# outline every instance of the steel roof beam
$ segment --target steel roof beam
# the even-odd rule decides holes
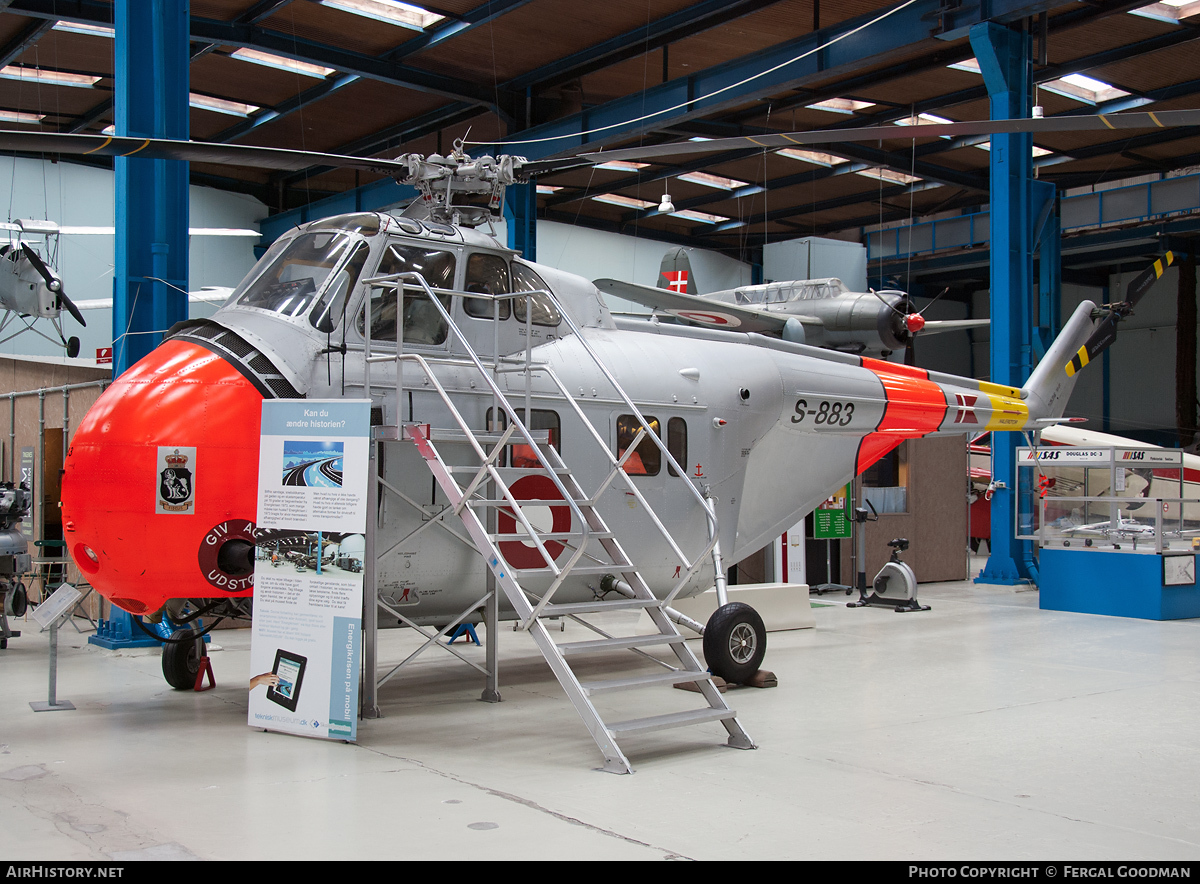
[[[378,58],[247,23],[225,22],[192,16],[189,28],[190,38],[197,41],[260,49],[280,56],[313,63],[409,89],[477,103],[505,114],[509,96],[502,92],[498,103],[496,90],[471,82],[410,67],[382,58]],[[43,19],[66,20],[113,27],[113,6],[95,0],[13,0],[9,8],[24,15]]]
[[[345,86],[357,81],[361,76],[353,73],[338,73],[298,95],[271,108],[265,108],[253,114],[245,121],[234,125],[218,134],[211,140],[222,143],[232,141],[269,122],[277,120],[327,97]],[[486,23],[529,2],[529,0],[495,0],[481,6],[465,16],[429,30],[425,35],[410,40],[379,57],[384,60],[395,61]],[[451,112],[458,113],[456,105]]]
[[[35,21],[22,30],[19,34],[0,50],[0,66],[6,66],[10,64],[35,44],[47,32],[53,28],[55,22],[50,20]]]
[[[584,75],[705,31],[779,2],[779,0],[703,0],[669,15],[514,78],[503,85],[514,90],[530,87],[549,87]]]
[[[986,20],[1012,21],[1063,5],[1061,0],[994,0],[989,4],[948,9],[938,0],[918,0],[911,6],[894,14],[874,27],[855,32],[878,15],[874,12],[705,70],[522,132],[510,148],[530,158],[544,158],[569,152],[585,145],[593,149],[622,139],[743,104],[788,89],[800,88],[808,81],[837,74],[849,74],[901,52],[910,51],[932,38],[959,39],[973,23]],[[546,139],[527,144],[517,142],[531,139]]]

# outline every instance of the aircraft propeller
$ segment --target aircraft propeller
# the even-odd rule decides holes
[[[48,289],[56,295],[57,299],[82,326],[86,327],[86,322],[76,305],[68,298],[63,290],[62,281],[52,272],[33,248],[25,243],[21,243],[21,251],[30,264],[43,279]]]
[[[1067,374],[1072,375],[1079,371],[1098,355],[1110,346],[1115,339],[1117,326],[1121,320],[1132,313],[1133,309],[1153,284],[1174,261],[1174,253],[1168,250],[1164,255],[1156,260],[1130,283],[1126,300],[1108,305],[1108,315],[1096,328],[1092,335],[1065,367]]]

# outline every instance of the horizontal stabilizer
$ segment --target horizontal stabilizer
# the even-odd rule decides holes
[[[781,336],[788,319],[798,319],[802,322],[816,322],[809,318],[783,314],[773,314],[698,296],[612,279],[598,279],[593,282],[600,291],[641,304],[646,307],[671,314],[686,322],[705,327]]]

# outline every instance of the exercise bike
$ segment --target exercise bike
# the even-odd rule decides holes
[[[876,575],[872,583],[872,591],[868,593],[865,569],[866,550],[865,531],[865,521],[878,521],[878,515],[870,501],[863,500],[871,509],[872,519],[866,508],[855,508],[855,521],[857,525],[857,550],[859,600],[847,603],[847,607],[863,607],[867,606],[890,607],[897,612],[923,611],[930,610],[930,606],[920,604],[917,599],[917,580],[910,566],[900,558],[900,553],[910,548],[907,538],[896,538],[886,544],[892,548],[891,556]]]

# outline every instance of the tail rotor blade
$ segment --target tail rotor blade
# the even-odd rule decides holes
[[[1109,313],[1096,328],[1092,335],[1065,367],[1067,374],[1071,377],[1094,359],[1112,344],[1116,337],[1118,324],[1142,298],[1153,284],[1175,260],[1172,251],[1167,251],[1163,256],[1155,260],[1153,264],[1135,278],[1129,286],[1126,301],[1112,306]]]
[[[1161,277],[1166,268],[1170,266],[1174,260],[1173,252],[1168,251],[1130,283],[1126,300],[1131,308],[1137,304],[1155,281]]]

